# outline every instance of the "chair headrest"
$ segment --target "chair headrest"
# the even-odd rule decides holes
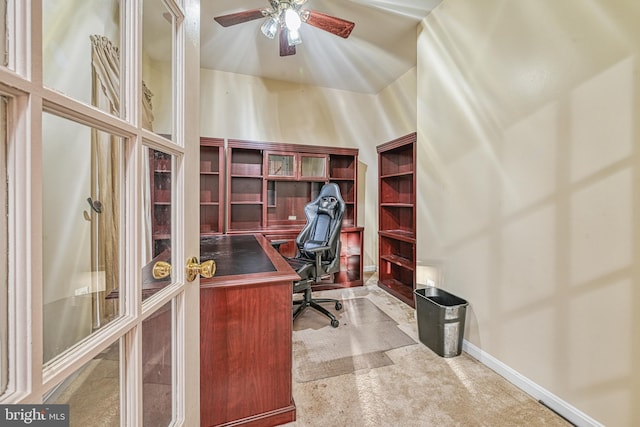
[[[317,209],[318,214],[325,214],[329,215],[333,220],[335,215],[337,204],[338,206],[338,201],[336,197],[332,196],[325,196],[322,197],[318,206],[318,211]]]

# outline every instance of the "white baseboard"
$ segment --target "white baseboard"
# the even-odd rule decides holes
[[[585,427],[591,426],[596,427],[604,427],[603,425],[556,396],[547,390],[541,387],[500,361],[477,347],[466,340],[463,340],[463,350],[471,356],[506,379],[514,385],[576,426]]]

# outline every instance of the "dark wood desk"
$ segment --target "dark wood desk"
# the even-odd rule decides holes
[[[201,279],[200,303],[201,387],[201,426],[274,426],[294,421],[296,408],[292,396],[292,283],[299,277],[262,235],[223,235],[201,239],[201,262],[212,258],[216,261],[217,271],[213,279]]]

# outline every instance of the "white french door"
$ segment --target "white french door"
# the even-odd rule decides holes
[[[199,254],[199,0],[9,0],[2,3],[0,50],[0,200],[7,209],[0,216],[0,404],[68,404],[71,426],[112,425],[130,426],[199,425],[199,279],[187,281],[186,260]],[[167,266],[158,274],[158,265]]]

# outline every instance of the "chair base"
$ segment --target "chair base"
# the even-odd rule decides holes
[[[339,326],[339,322],[334,315],[322,306],[321,307],[320,303],[332,302],[335,303],[335,309],[338,310],[342,309],[342,304],[338,299],[322,298],[318,298],[316,299],[312,298],[312,293],[311,288],[304,289],[304,298],[300,300],[294,300],[293,304],[298,306],[293,313],[293,321],[308,307],[310,307],[327,316],[331,321],[331,326],[335,328]]]

